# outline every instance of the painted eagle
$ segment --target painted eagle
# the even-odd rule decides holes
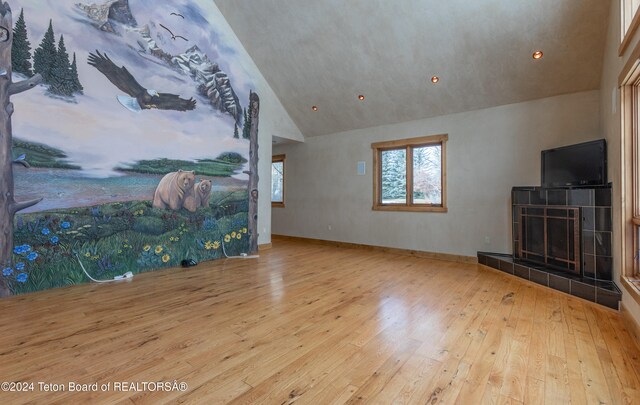
[[[88,59],[88,64],[94,67],[106,76],[108,80],[112,83],[119,89],[129,95],[127,96],[117,96],[118,101],[127,109],[134,112],[139,112],[145,109],[150,109],[154,108],[158,109],[183,111],[194,110],[197,101],[192,98],[188,99],[181,98],[177,95],[165,93],[159,93],[155,90],[151,89],[147,89],[140,85],[124,66],[118,67],[106,54],[102,54],[96,50],[96,54],[90,53]]]

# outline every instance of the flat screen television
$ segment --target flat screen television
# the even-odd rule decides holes
[[[543,187],[567,187],[582,186],[607,185],[607,151],[605,139],[561,147],[542,151],[541,166],[541,178]]]

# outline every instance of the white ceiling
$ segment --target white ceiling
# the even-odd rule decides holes
[[[304,135],[312,136],[424,118],[599,88],[610,0],[214,0],[234,31]],[[544,50],[544,58],[536,62],[530,57],[536,49]],[[436,74],[442,79],[434,86],[429,79]],[[366,95],[365,101],[358,101],[358,94]],[[318,112],[311,111],[312,105],[318,105]]]

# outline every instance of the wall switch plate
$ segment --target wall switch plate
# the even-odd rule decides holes
[[[357,174],[360,175],[365,175],[366,171],[366,162],[364,161],[358,161],[357,164]]]

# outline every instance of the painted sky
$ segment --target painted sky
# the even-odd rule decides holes
[[[39,45],[51,18],[57,42],[63,33],[68,54],[76,53],[80,80],[84,87],[84,95],[76,96],[76,104],[46,96],[46,87],[42,86],[13,97],[15,112],[13,116],[14,137],[46,144],[65,151],[73,163],[80,165],[87,176],[102,177],[116,175],[113,168],[139,160],[165,157],[176,159],[213,158],[224,152],[233,151],[248,157],[249,141],[233,139],[233,118],[216,110],[202,97],[197,94],[196,83],[188,76],[174,70],[151,55],[139,53],[136,41],[141,39],[136,32],[126,32],[122,27],[119,35],[100,31],[92,25],[75,3],[90,4],[101,0],[23,0],[9,3],[17,20],[20,8],[24,8],[29,38],[33,51]],[[196,45],[227,73],[243,107],[247,105],[249,90],[255,88],[248,73],[249,60],[244,52],[239,51],[232,34],[220,31],[223,18],[210,0],[160,2],[153,0],[130,0],[130,8],[140,27],[149,24],[152,37],[167,53],[177,55]],[[193,97],[197,100],[197,108],[189,112],[146,110],[136,114],[125,109],[117,102],[116,96],[123,94],[97,70],[86,63],[88,55],[96,49],[106,53],[118,66],[125,65],[142,86],[162,92],[177,94],[186,99]],[[159,27],[160,23],[188,38],[189,42],[174,40]],[[185,18],[170,16],[171,12],[183,14]]]

